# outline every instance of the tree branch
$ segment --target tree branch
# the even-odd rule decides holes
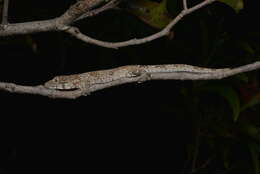
[[[138,65],[126,66],[112,69],[108,70],[102,70],[75,75],[67,76],[63,76],[63,79],[67,77],[77,77],[79,76],[87,78],[79,78],[77,82],[78,84],[83,83],[87,83],[88,87],[84,89],[62,90],[52,89],[42,85],[36,86],[24,86],[18,85],[11,83],[0,82],[0,90],[16,93],[34,94],[51,97],[52,98],[64,98],[73,99],[88,94],[92,92],[119,85],[128,83],[139,82],[143,82],[153,80],[208,80],[221,79],[229,77],[237,74],[254,70],[260,69],[260,61],[254,63],[246,65],[231,69],[216,69],[202,68],[189,65],[178,65],[174,64],[168,65],[144,65],[142,66]]]
[[[81,92],[79,91],[54,91],[45,87],[40,85],[38,86],[24,86],[11,83],[0,82],[0,90],[6,91],[12,93],[27,94],[31,94],[38,95],[47,96],[51,98],[62,98],[73,99],[78,97],[81,96]]]
[[[35,33],[41,32],[56,31],[62,31],[64,27],[73,23],[81,16],[89,11],[106,0],[81,0],[76,3],[69,8],[64,14],[57,18],[47,20],[19,23],[4,25],[0,25],[0,37],[6,36],[19,35]]]
[[[136,38],[125,41],[119,42],[108,42],[95,39],[81,33],[79,29],[74,27],[66,27],[66,29],[64,31],[70,34],[76,38],[85,42],[103,47],[116,49],[121,47],[125,47],[127,46],[143,44],[154,40],[168,35],[172,28],[185,16],[217,0],[206,0],[201,3],[193,7],[188,9],[184,7],[184,8],[181,13],[174,18],[164,29],[156,33],[146,37],[138,39]]]
[[[176,24],[178,22],[185,16],[217,0],[206,0],[202,2],[191,8],[187,8],[186,0],[183,0],[184,8],[179,15],[178,15],[162,30],[156,33],[146,37],[138,39],[134,38],[127,41],[117,42],[106,42],[94,39],[79,32],[79,30],[73,27],[70,27],[71,24],[81,17],[85,13],[106,0],[81,0],[75,4],[70,7],[63,15],[58,18],[44,21],[29,22],[25,23],[7,25],[2,32],[0,29],[0,36],[6,36],[18,34],[26,34],[39,32],[54,31],[64,31],[68,33],[85,42],[98,45],[103,47],[112,48],[116,48],[128,46],[133,45],[143,44],[162,37],[167,35]],[[112,0],[111,4],[116,2]]]

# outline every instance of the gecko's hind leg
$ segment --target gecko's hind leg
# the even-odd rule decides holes
[[[152,78],[151,77],[150,73],[145,73],[141,74],[138,78],[138,83],[142,83],[146,81],[148,81]]]
[[[136,70],[131,72],[131,75],[132,73],[133,77],[137,77],[138,78],[137,82],[140,83],[147,81],[151,79],[151,77],[150,73],[149,73],[142,69],[138,69]]]

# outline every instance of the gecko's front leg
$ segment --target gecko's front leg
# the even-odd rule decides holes
[[[91,93],[90,88],[90,84],[86,82],[85,82],[81,84],[80,83],[78,90],[80,90],[82,95],[85,96],[92,94]]]

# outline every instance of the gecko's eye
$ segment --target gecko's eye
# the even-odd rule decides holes
[[[54,82],[58,82],[59,81],[57,77],[56,79],[55,77]]]

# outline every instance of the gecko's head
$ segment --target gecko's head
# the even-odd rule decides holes
[[[47,81],[44,85],[44,86],[50,89],[63,90],[75,90],[76,88],[74,83],[69,78],[68,80],[68,76],[58,76],[52,79],[53,80]]]

